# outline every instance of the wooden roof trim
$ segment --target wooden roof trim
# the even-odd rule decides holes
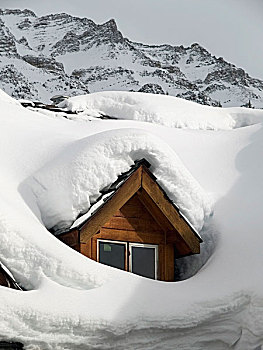
[[[102,198],[105,203],[112,198],[115,194],[118,188],[123,185],[132,174],[139,168],[143,165],[147,168],[148,168],[152,165],[144,158],[142,158],[142,159],[134,161],[134,163],[129,170],[119,175],[116,181],[110,185],[106,186],[104,189],[100,190],[101,195],[97,200],[96,202],[92,204],[86,213],[79,214],[75,221],[68,230],[58,231],[53,232],[56,236],[61,236],[72,231],[79,230],[81,230],[90,219],[93,215],[95,215],[98,211],[104,204],[103,204],[93,211],[92,211],[93,205],[97,204],[97,202],[101,200]],[[76,224],[76,220],[77,221],[82,217],[86,215],[89,211],[93,212],[85,219],[78,224]],[[105,194],[106,195],[109,194],[106,198]],[[52,228],[51,231],[52,232]]]
[[[148,194],[142,187],[137,193],[137,196],[140,201],[144,206],[156,222],[161,222],[160,226],[162,231],[166,232],[174,230],[173,226],[162,212],[159,207],[155,204],[151,197]]]
[[[111,198],[101,207],[84,223],[83,223],[81,233],[80,240],[85,241],[91,238],[95,234],[99,231],[100,227],[112,217],[115,213],[118,210],[141,188],[142,184],[142,165],[136,171],[132,173],[129,177],[117,190]]]
[[[165,230],[169,231],[176,230],[180,238],[186,243],[191,253],[200,253],[200,247],[199,243],[202,242],[202,239],[180,212],[178,207],[174,205],[160,185],[156,182],[156,178],[148,169],[144,163],[140,163],[139,167],[134,170],[114,193],[108,198],[104,204],[100,207],[86,220],[78,227],[74,228],[75,229],[81,230],[80,240],[83,242],[89,239],[100,230],[101,226],[106,222],[136,193],[138,194],[139,198],[145,206],[150,205],[152,210],[157,216],[165,218]]]
[[[193,253],[200,253],[200,247],[199,243],[202,242],[200,236],[196,233],[185,219],[181,216],[179,211],[168,198],[167,196],[158,183],[152,177],[150,172],[143,166],[142,175],[142,187],[147,193],[173,226],[187,244]]]
[[[161,222],[161,226],[162,226],[161,230],[166,234],[166,243],[174,244],[177,248],[177,257],[179,257],[193,254],[192,250],[187,244],[182,237],[173,226],[155,203],[142,187],[137,193],[137,195],[142,204],[144,205],[155,220]]]

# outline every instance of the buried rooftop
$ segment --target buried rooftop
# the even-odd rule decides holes
[[[146,277],[166,281],[172,281],[176,280],[175,271],[175,259],[186,256],[200,253],[200,244],[202,240],[197,232],[157,182],[155,177],[150,170],[150,164],[145,158],[135,162],[128,171],[121,174],[116,181],[100,191],[101,195],[86,214],[80,216],[73,224],[69,230],[60,230],[54,233],[62,241],[85,256],[102,263]]]

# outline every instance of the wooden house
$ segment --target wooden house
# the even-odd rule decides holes
[[[136,162],[129,171],[121,175],[114,183],[103,190],[101,196],[96,203],[92,205],[89,212],[79,217],[69,231],[60,233],[58,238],[71,247],[88,257],[102,263],[146,277],[166,281],[175,281],[175,259],[185,256],[199,253],[202,240],[198,234],[182,214],[179,209],[168,197],[165,192],[157,182],[155,177],[149,169],[151,164],[144,159]]]

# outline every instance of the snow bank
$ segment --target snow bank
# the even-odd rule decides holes
[[[0,287],[0,324],[0,340],[22,341],[28,350],[99,349],[151,350],[155,349],[214,350],[257,350],[263,343],[263,286],[262,271],[263,259],[262,250],[263,240],[262,229],[263,167],[262,163],[263,137],[262,124],[228,131],[209,131],[168,128],[156,124],[131,121],[94,121],[86,123],[48,117],[5,101],[0,100],[0,160],[0,184],[0,259],[23,285],[34,290],[22,292]],[[86,258],[63,244],[47,231],[41,220],[36,201],[40,199],[46,209],[51,205],[42,184],[52,187],[57,186],[64,200],[63,188],[67,190],[76,208],[83,209],[86,198],[81,197],[82,205],[74,197],[78,189],[85,189],[93,171],[92,191],[86,200],[93,201],[100,187],[129,166],[134,159],[142,155],[151,156],[152,169],[172,197],[184,187],[191,192],[195,185],[174,153],[179,155],[183,162],[206,191],[216,193],[215,213],[206,224],[202,232],[205,242],[200,246],[204,253],[199,262],[203,263],[207,258],[207,252],[215,250],[213,254],[201,269],[195,258],[182,262],[182,273],[190,275],[199,270],[192,278],[176,283],[167,283],[150,280],[115,269]],[[161,138],[162,142],[150,136],[149,131]],[[33,185],[37,198],[29,189],[28,184]],[[201,190],[197,202],[199,206],[203,199]],[[113,176],[107,168],[114,163]],[[130,128],[122,131],[116,130],[116,126]],[[219,236],[216,248],[213,241]],[[180,181],[178,189],[174,177]],[[101,159],[106,171],[101,170]],[[95,167],[97,161],[99,169],[97,174]],[[164,142],[169,144],[172,150],[165,146]],[[76,177],[80,181],[73,184]],[[93,162],[87,155],[93,156]]]
[[[167,192],[170,197],[197,230],[201,229],[205,220],[211,213],[211,204],[208,196],[185,167],[175,152],[171,149],[161,140],[146,132],[139,129],[121,129],[100,133],[77,141],[67,147],[51,162],[35,173],[28,182],[36,197],[44,225],[49,229],[64,229],[69,227],[79,214],[87,212],[90,206],[100,195],[100,190],[114,182],[121,173],[128,170],[135,160],[145,158],[152,164],[151,169],[161,185]]]
[[[96,116],[96,114],[102,114],[121,119],[135,120],[140,121],[154,123],[174,128],[181,128],[211,130],[228,130],[258,123],[263,121],[263,111],[244,108],[218,108],[202,105],[189,101],[171,96],[150,94],[135,92],[119,92],[113,91],[111,92],[99,92],[80,96],[72,97],[62,102],[60,106],[66,108],[71,111],[80,113],[82,119],[89,116]]]

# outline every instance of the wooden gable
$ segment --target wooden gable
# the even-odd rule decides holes
[[[104,204],[97,209],[92,215],[73,230],[61,235],[60,238],[64,242],[88,257],[98,261],[98,242],[102,241],[123,242],[130,244],[137,243],[155,245],[158,247],[158,269],[157,278],[161,280],[170,281],[174,281],[174,267],[175,253],[177,258],[188,255],[200,253],[200,248],[201,238],[182,215],[179,210],[170,200],[143,161],[136,169],[135,168]],[[129,272],[129,252],[127,252],[125,258],[125,269]]]
[[[141,203],[145,206],[157,223],[162,226],[164,230],[168,233],[170,241],[179,244],[178,250],[178,254],[182,256],[186,255],[195,254],[200,252],[200,245],[201,239],[181,214],[178,209],[172,203],[165,194],[148,169],[142,164],[124,183],[108,201],[93,215],[82,225],[80,236],[80,242],[85,242],[90,239],[93,235],[97,233],[104,224],[109,221],[112,216],[119,210],[136,194]]]

